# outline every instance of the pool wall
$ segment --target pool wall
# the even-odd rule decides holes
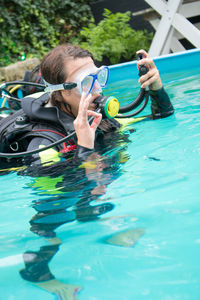
[[[187,70],[191,70],[195,68],[200,68],[200,49],[192,49],[194,50],[190,50],[183,52],[172,54],[167,55],[153,58],[154,61],[160,73],[160,74],[165,73],[178,72]],[[130,79],[131,77],[136,78],[138,77],[138,71],[136,65],[136,59],[135,61],[113,65],[109,67],[110,71],[109,83],[122,80]]]

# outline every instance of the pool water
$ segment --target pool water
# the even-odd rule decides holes
[[[127,300],[139,299],[158,300],[198,300],[200,296],[200,265],[199,261],[200,245],[200,211],[199,207],[200,177],[200,107],[199,103],[200,89],[200,67],[182,69],[164,73],[161,66],[161,77],[175,109],[175,115],[159,120],[138,122],[128,126],[124,131],[127,141],[121,139],[115,149],[108,149],[98,169],[88,174],[88,182],[80,173],[75,181],[69,175],[64,182],[62,176],[57,178],[44,177],[40,179],[35,177],[20,175],[14,172],[1,176],[0,225],[0,299],[31,299],[74,299],[66,296],[67,290],[63,283],[83,287],[76,299],[85,300],[110,300],[114,299]],[[19,271],[24,269],[23,253],[29,253],[26,264],[31,261],[33,255],[40,252],[40,261],[44,260],[47,253],[49,270],[61,284],[57,291],[57,296],[22,278]],[[40,222],[39,213],[49,211],[59,205],[64,206],[59,216],[62,225],[55,229],[49,229],[50,233],[55,232],[57,237],[34,233],[33,225],[29,223],[36,214],[35,223]],[[120,78],[116,81],[109,83],[105,93],[115,95],[122,104],[131,100],[138,92],[137,78]],[[33,273],[42,272],[47,265],[39,263]],[[93,220],[95,208],[105,208],[99,212],[99,217]],[[74,210],[78,200],[82,202],[83,209]],[[140,115],[150,114],[150,103]],[[58,250],[57,238],[62,242]],[[51,220],[55,224],[54,215]],[[86,213],[89,208],[91,215]]]

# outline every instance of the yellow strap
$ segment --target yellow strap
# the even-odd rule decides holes
[[[3,108],[4,107],[6,102],[8,98],[5,96],[4,95],[4,99],[2,103],[1,108]]]
[[[39,156],[42,164],[50,165],[56,162],[59,162],[60,161],[59,152],[52,148],[45,150],[39,153]],[[46,146],[44,145],[40,145],[39,148],[40,149],[41,149]]]
[[[13,92],[22,86],[23,85],[16,85],[16,86],[10,89],[9,92],[10,93],[12,94]],[[6,102],[8,98],[6,96],[5,94],[4,99],[2,103],[1,108],[3,108],[4,107]]]
[[[115,120],[117,120],[120,124],[125,126],[131,124],[141,121],[147,118],[145,115],[144,117],[132,118],[115,118]]]
[[[144,117],[130,118],[115,118],[115,120],[117,120],[122,126],[119,130],[119,131],[123,131],[127,126],[132,124],[135,123],[139,122],[147,118],[145,115]]]
[[[26,166],[21,166],[23,167],[16,167],[4,169],[0,169],[0,172],[7,171],[13,171],[22,170],[26,168]]]
[[[22,86],[23,85],[16,85],[16,86],[10,89],[9,92],[12,93],[16,90]]]

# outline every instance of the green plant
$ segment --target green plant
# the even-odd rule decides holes
[[[80,45],[85,48],[92,52],[94,58],[98,61],[102,61],[105,57],[110,60],[111,64],[115,64],[125,60],[128,61],[135,58],[135,52],[140,49],[144,49],[148,50],[153,36],[153,34],[149,33],[145,30],[141,31],[136,31],[131,28],[129,24],[131,12],[119,13],[114,14],[109,10],[105,8],[103,15],[104,19],[100,21],[96,26],[93,19],[88,27],[84,27],[80,34]]]
[[[21,59],[24,54],[27,58],[34,56],[41,57],[53,47],[63,42],[69,42],[71,38],[76,37],[82,27],[87,25],[92,14],[89,4],[90,0],[8,0],[10,1],[0,0],[0,52],[0,66],[8,65]]]

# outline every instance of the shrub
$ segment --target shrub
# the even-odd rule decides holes
[[[80,34],[80,45],[85,48],[92,52],[93,56],[97,61],[101,61],[105,58],[110,60],[111,64],[115,64],[123,61],[127,61],[131,60],[135,58],[135,52],[140,49],[149,49],[153,34],[149,33],[145,30],[141,31],[136,31],[131,28],[129,24],[131,12],[113,14],[109,9],[105,9],[103,15],[104,19],[100,21],[96,26],[94,20],[90,23],[88,27],[84,27]]]
[[[91,17],[91,10],[89,4],[90,0],[14,0],[0,0],[0,45],[0,66],[4,66],[16,61],[20,60],[21,56],[32,57],[32,56],[41,57],[53,47],[63,42],[69,42],[72,37],[76,37],[82,27],[87,25]]]

